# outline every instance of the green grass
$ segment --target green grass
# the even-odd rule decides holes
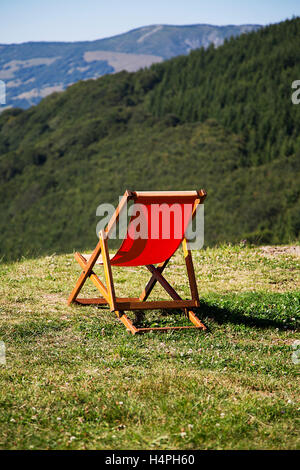
[[[0,339],[5,342],[7,365],[0,365],[0,449],[295,449],[300,447],[297,438],[297,414],[299,410],[298,366],[292,362],[292,343],[300,337],[296,329],[300,311],[299,258],[285,250],[280,253],[239,246],[225,246],[193,253],[201,300],[199,315],[209,327],[209,333],[193,332],[152,333],[142,336],[130,336],[117,318],[107,310],[92,307],[66,306],[66,299],[81,270],[70,255],[50,256],[33,260],[26,259],[10,264],[2,264],[0,270]],[[114,268],[116,290],[119,295],[137,295],[149,277],[143,268]],[[182,257],[179,253],[166,271],[166,276],[182,296],[189,296]],[[140,320],[147,324],[171,324],[175,320],[184,325],[186,320],[177,314],[172,316],[163,312],[149,312]],[[95,295],[93,286],[89,281],[84,289],[87,295]],[[162,291],[157,287],[151,298],[161,298]]]

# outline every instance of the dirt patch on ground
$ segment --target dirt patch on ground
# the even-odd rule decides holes
[[[260,248],[260,252],[264,255],[273,257],[274,256],[278,256],[287,254],[288,255],[293,255],[299,257],[300,257],[300,246],[264,246]]]

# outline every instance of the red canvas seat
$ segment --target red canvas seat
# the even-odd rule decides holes
[[[190,308],[199,306],[199,300],[191,254],[185,238],[185,232],[194,215],[198,204],[202,204],[207,194],[203,191],[163,192],[138,192],[126,191],[114,215],[105,230],[100,232],[99,236],[100,240],[91,256],[84,256],[79,253],[75,253],[75,258],[84,269],[69,298],[69,303],[110,305],[110,309],[114,311],[132,333],[143,332],[150,329],[136,328],[123,312],[127,310],[163,308],[182,308],[197,328],[206,329]],[[122,299],[115,296],[112,272],[112,266],[145,266],[152,273],[152,277],[139,298],[130,298]],[[192,296],[192,300],[183,300],[163,276],[162,273],[171,257],[176,251],[182,242]],[[107,241],[120,216],[122,210],[129,200],[134,200],[135,214],[131,216],[127,229],[127,233],[119,249],[114,256],[110,256],[108,252]],[[81,299],[76,297],[88,276],[102,293],[103,298],[97,299]],[[172,301],[145,302],[157,281],[159,282],[173,299]],[[95,263],[104,265],[107,288],[93,271]]]

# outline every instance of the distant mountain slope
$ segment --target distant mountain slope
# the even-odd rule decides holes
[[[0,78],[6,82],[7,94],[7,106],[27,108],[32,105],[36,104],[44,97],[55,91],[62,91],[68,86],[80,80],[86,80],[92,78],[97,78],[105,74],[117,72],[122,70],[133,71],[181,54],[187,54],[190,50],[207,46],[212,43],[218,47],[227,38],[258,29],[260,25],[223,26],[201,25],[179,26],[153,25],[140,28],[109,38],[87,42],[60,43],[42,42],[5,45],[0,45]]]

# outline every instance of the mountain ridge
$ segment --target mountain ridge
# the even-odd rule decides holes
[[[258,29],[261,25],[231,25],[217,26],[205,24],[193,25],[151,25],[138,28],[111,37],[99,39],[92,41],[66,42],[55,41],[27,42],[16,44],[1,44],[0,65],[0,78],[6,82],[6,106],[26,108],[36,104],[45,96],[54,91],[62,91],[72,84],[80,80],[94,79],[106,74],[113,73],[123,70],[134,71],[182,54],[188,54],[191,50],[201,47],[207,48],[213,42],[217,47],[230,37]],[[86,60],[86,53],[95,53],[91,60]],[[125,57],[119,54],[127,54]]]
[[[76,41],[43,41],[45,40],[37,41],[25,41],[17,43],[0,43],[0,46],[14,46],[26,44],[83,44],[90,43],[107,40],[123,36],[123,35],[142,30],[146,28],[157,27],[157,26],[179,28],[190,28],[202,26],[207,27],[205,26],[216,28],[229,28],[227,27],[240,28],[249,27],[251,32],[255,28],[259,29],[263,27],[263,25],[253,23],[233,24],[220,25],[216,25],[209,23],[194,23],[183,25],[178,25],[166,23],[152,23],[154,24],[145,25],[140,27],[134,28],[124,32],[116,34],[112,36],[107,36],[100,38],[90,40]]]

